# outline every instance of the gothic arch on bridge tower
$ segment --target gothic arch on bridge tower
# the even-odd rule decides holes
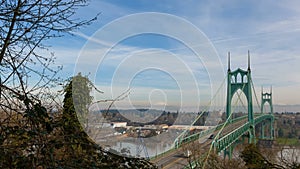
[[[232,110],[231,108],[232,113],[237,113],[241,112],[243,113],[248,112],[247,102],[248,102],[247,98],[245,94],[241,89],[237,89],[235,93],[232,96],[231,104],[232,106]],[[234,118],[234,114],[232,114],[232,118]]]
[[[271,106],[269,102],[265,102],[262,106],[260,111],[262,112],[260,113],[271,113]]]

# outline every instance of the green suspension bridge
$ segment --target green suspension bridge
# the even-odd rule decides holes
[[[182,133],[174,142],[174,148],[168,152],[151,159],[152,162],[163,168],[183,168],[184,164],[183,160],[178,159],[178,154],[182,154],[183,149],[179,149],[184,145],[190,144],[202,139],[206,140],[204,143],[200,144],[201,148],[206,152],[214,151],[214,152],[219,154],[223,151],[225,159],[226,155],[231,160],[234,146],[240,142],[240,140],[248,139],[248,143],[256,144],[257,139],[270,140],[274,140],[274,122],[272,96],[272,87],[270,92],[261,92],[261,102],[259,104],[251,76],[250,59],[250,55],[248,50],[248,68],[245,70],[239,68],[233,71],[230,69],[230,53],[228,53],[228,61],[227,80],[226,112],[226,121],[223,123],[203,131],[189,135],[187,131]],[[233,111],[232,106],[233,97],[236,93],[239,100],[241,95],[237,92],[239,91],[246,96],[247,104],[246,108],[247,110],[247,115],[236,118],[233,118]],[[254,94],[257,105],[260,109],[260,112],[254,113],[253,106],[253,94]],[[270,113],[264,113],[263,109],[266,103],[268,103],[270,107]],[[255,131],[256,125],[260,132],[256,134]],[[193,124],[200,118],[202,114],[200,114],[195,120]],[[187,168],[194,168],[190,164]],[[192,165],[197,166],[196,161]],[[268,128],[268,133],[266,133],[266,128]],[[213,137],[213,139],[208,139],[208,137]]]

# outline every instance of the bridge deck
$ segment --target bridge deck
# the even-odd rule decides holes
[[[192,153],[194,152],[193,158],[196,159],[200,156],[208,152],[212,144],[213,139],[209,139],[210,135],[205,136],[200,138],[188,143],[189,144],[183,146],[168,153],[158,158],[150,160],[160,168],[169,169],[167,168],[178,169],[183,168],[188,165],[191,159],[184,156],[184,152],[191,148]],[[248,122],[248,118],[240,118],[240,120],[236,120],[234,123],[230,123],[226,126],[223,129],[215,143],[217,148],[221,148],[217,151],[223,150],[235,141],[244,133],[248,130],[246,129],[241,131],[236,129],[247,127]],[[273,117],[274,116],[266,114],[264,115],[255,115],[255,124],[262,122],[262,121]],[[221,128],[219,127],[210,134],[216,136]]]
[[[183,146],[183,147],[180,148],[172,151],[166,154],[165,155],[153,160],[150,161],[155,164],[160,168],[169,169],[179,169],[183,168],[187,165],[189,164],[189,160],[191,160],[191,159],[184,156],[184,152],[188,150]],[[194,141],[188,144],[192,145],[193,149],[196,150],[196,148],[200,152],[208,152],[208,151],[213,140],[214,139],[209,139],[210,135],[203,137]],[[224,126],[223,132],[222,132],[220,137],[227,134],[237,127],[247,122],[247,119],[244,118],[244,119],[235,123],[230,124],[225,127]],[[219,131],[220,130],[216,130],[212,133],[216,136]],[[196,154],[196,158],[201,155],[202,154],[198,154],[197,156]],[[194,154],[193,159],[195,156]]]

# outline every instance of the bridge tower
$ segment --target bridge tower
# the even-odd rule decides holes
[[[270,107],[270,113],[273,114],[273,110],[272,97],[272,86],[269,93],[265,92],[264,94],[263,89],[262,87],[261,100],[261,113],[263,113],[263,108],[265,104],[265,103],[269,103]]]
[[[250,53],[248,50],[248,68],[247,70],[243,70],[239,68],[233,71],[231,71],[230,66],[230,53],[228,53],[228,61],[227,82],[227,96],[226,113],[226,117],[229,121],[230,122],[232,121],[231,108],[231,104],[233,95],[240,89],[245,95],[247,99],[248,107],[248,122],[250,123],[249,136],[249,143],[255,143],[255,135],[254,116],[253,111],[252,94],[252,90],[251,81],[252,81],[251,77],[250,58]]]
[[[272,95],[272,86],[269,93],[265,92],[264,94],[263,90],[263,86],[262,88],[261,95],[261,113],[263,113],[263,109],[265,104],[268,103],[269,103],[270,107],[270,112],[273,116],[273,112]],[[274,128],[273,123],[274,125],[274,118],[271,118],[270,123],[270,139],[273,139],[274,137]],[[261,126],[261,138],[264,139],[265,139],[265,133],[264,135],[265,130],[264,129],[265,125],[264,121]]]

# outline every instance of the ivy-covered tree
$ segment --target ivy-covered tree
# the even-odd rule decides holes
[[[92,87],[91,83],[88,78],[83,76],[79,72],[79,74],[71,78],[67,84],[64,89],[63,111],[61,120],[63,140],[63,147],[59,150],[63,152],[62,153],[65,161],[69,160],[70,164],[78,166],[89,166],[92,162],[96,163],[96,160],[92,158],[97,154],[96,150],[101,148],[91,141],[85,132],[82,126],[87,123],[88,107],[92,101],[90,94]]]
[[[92,89],[92,84],[87,77],[82,76],[80,72],[79,74],[71,78],[64,90],[65,94],[63,102],[63,118],[65,122],[64,126],[66,130],[69,130],[73,132],[74,129],[80,129],[82,132],[82,126],[84,125],[88,125],[88,108],[92,102],[92,96],[90,96],[90,93]],[[71,128],[66,128],[69,127]]]

